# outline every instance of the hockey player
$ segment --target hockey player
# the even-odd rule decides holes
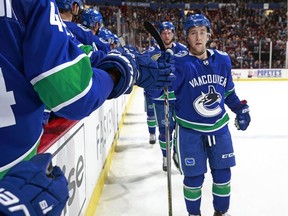
[[[179,168],[184,177],[184,196],[189,216],[201,215],[200,209],[201,199],[201,190],[204,179],[204,175],[207,171],[207,160],[208,160],[213,180],[213,185],[212,189],[213,197],[213,204],[215,211],[214,216],[229,216],[227,212],[229,208],[230,196],[231,167],[235,166],[235,159],[231,137],[228,127],[229,118],[224,105],[226,104],[236,115],[235,124],[238,130],[246,130],[250,122],[249,107],[245,100],[240,101],[235,91],[234,85],[231,74],[231,62],[227,53],[217,50],[206,49],[206,44],[211,36],[212,30],[210,22],[203,14],[196,13],[194,14],[188,14],[184,22],[184,33],[189,51],[176,54],[175,61],[176,72],[175,70],[176,79],[172,84],[176,98],[175,106],[176,132],[177,140],[176,144],[179,161]]]
[[[25,211],[25,215],[50,215],[60,215],[67,200],[67,183],[62,173],[55,170],[51,172],[54,177],[47,179],[44,174],[48,165],[51,160],[51,156],[36,157],[29,163],[19,162],[30,160],[36,153],[43,132],[42,117],[45,105],[58,116],[70,119],[80,119],[89,115],[100,106],[107,99],[117,98],[121,95],[130,91],[134,84],[144,88],[161,88],[165,85],[170,85],[173,78],[173,66],[169,62],[170,54],[162,52],[157,62],[148,54],[138,55],[119,51],[110,53],[101,60],[96,68],[92,68],[89,57],[75,42],[73,37],[63,23],[54,0],[21,0],[13,1],[7,0],[0,3],[2,9],[0,39],[0,102],[1,106],[0,113],[0,178],[5,178],[1,181],[0,190],[1,198],[5,195],[6,202],[2,199],[0,203],[0,212]]]
[[[156,121],[158,127],[159,133],[159,138],[158,136],[159,143],[162,153],[163,158],[163,162],[162,167],[163,171],[167,171],[166,143],[165,128],[165,121],[164,94],[160,95],[161,96],[153,97],[154,96],[159,94],[154,91],[148,91],[148,94],[152,95],[153,102],[155,111]],[[158,30],[164,43],[166,49],[170,49],[175,53],[185,50],[188,50],[186,46],[178,42],[174,42],[175,27],[171,21],[167,21],[161,23]],[[175,126],[175,122],[173,117],[175,97],[173,89],[169,87],[168,91],[169,99],[168,97],[169,103],[169,122],[170,126],[169,130],[170,136],[170,147],[173,143],[173,139],[172,139]],[[160,50],[160,48],[157,44],[156,46],[150,47],[148,51]],[[178,165],[177,158],[175,153],[173,153],[174,163],[175,161],[176,166]]]
[[[114,49],[120,46],[121,45],[120,42],[119,37],[115,34],[112,33],[113,38],[113,42],[111,46],[111,49]]]
[[[98,35],[100,28],[104,27],[103,26],[103,18],[102,14],[98,11],[94,9],[90,8],[89,9],[85,9],[82,14],[81,19],[82,24],[91,30],[94,35]]]
[[[101,38],[99,35],[99,31],[103,26],[103,18],[100,12],[95,10],[91,8],[84,10],[81,15],[81,20],[82,26],[84,26],[86,27],[85,31],[87,31],[88,28],[92,33],[92,35],[96,35],[94,36],[99,40],[95,42],[95,43],[98,48],[103,51],[106,52],[111,50],[110,45],[107,41],[101,39]]]
[[[97,36],[101,39],[105,41],[105,43],[108,43],[109,45],[109,47],[110,49],[117,48],[113,46],[115,38],[114,34],[108,29],[103,27],[101,27],[98,32]]]
[[[145,110],[147,117],[147,123],[149,135],[149,144],[150,144],[154,145],[156,142],[156,119],[155,115],[153,99],[152,98],[149,94],[144,91],[144,100]],[[155,40],[152,36],[151,39],[149,43],[151,46],[152,47],[156,45]]]
[[[103,24],[103,18],[101,14],[97,11],[91,8],[85,9],[81,12],[81,15],[79,15],[80,11],[83,6],[83,0],[56,0],[57,6],[59,10],[61,17],[68,28],[76,37],[82,44],[87,45],[91,45],[94,51],[99,50],[107,54],[110,50],[110,44],[101,39],[95,34],[98,30]],[[82,24],[74,22],[74,16],[79,16],[81,20]],[[101,52],[99,52],[100,58],[102,57]]]

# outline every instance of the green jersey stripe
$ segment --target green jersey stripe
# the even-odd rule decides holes
[[[183,127],[195,130],[195,131],[206,132],[211,132],[216,131],[222,128],[226,125],[227,125],[229,121],[229,117],[228,113],[225,113],[218,121],[213,124],[206,124],[195,122],[191,122],[183,119],[177,116],[175,116],[175,118],[178,124]]]
[[[73,103],[81,98],[87,94],[91,88],[92,84],[92,78],[89,83],[89,84],[86,89],[85,89],[79,94],[69,100],[66,101],[62,103],[55,107],[51,108],[51,111],[56,112],[63,108],[64,107],[69,105]]]
[[[235,88],[234,88],[230,90],[225,92],[224,96],[225,98],[233,92]]]
[[[38,82],[47,77],[54,74],[55,73],[57,73],[62,70],[75,64],[76,64],[84,58],[87,58],[87,56],[86,54],[82,54],[76,57],[73,61],[67,62],[63,64],[57,66],[45,72],[41,73],[41,74],[30,81],[31,84],[34,85]]]
[[[34,85],[35,90],[39,93],[41,99],[46,105],[50,109],[54,111],[59,109],[67,105],[72,103],[81,97],[88,92],[92,84],[91,80],[92,76],[92,70],[89,58],[84,54],[86,58],[82,58],[78,61],[74,61],[73,64],[65,64],[69,67],[61,67],[61,69],[54,73],[49,73],[49,75],[37,81]],[[69,88],[67,88],[67,83],[69,83]],[[49,90],[49,94],[45,93]],[[81,76],[78,74],[81,73]]]

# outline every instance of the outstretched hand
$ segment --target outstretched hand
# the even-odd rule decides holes
[[[166,51],[149,52],[142,54],[127,48],[123,47],[117,47],[117,49],[111,50],[106,57],[102,58],[98,64],[97,67],[107,72],[113,77],[118,77],[117,79],[113,79],[114,81],[114,87],[108,99],[112,98],[116,98],[125,93],[126,94],[131,92],[134,85],[137,85],[147,90],[157,90],[162,89],[166,86],[170,86],[175,78],[173,73],[175,70],[173,56],[172,54]]]
[[[173,54],[167,51],[156,51],[152,52],[147,52],[143,54],[136,55],[136,62],[139,70],[139,74],[136,80],[136,85],[142,87],[146,90],[157,89],[162,89],[166,86],[172,86],[172,81],[176,78],[173,73],[175,70],[174,63]]]

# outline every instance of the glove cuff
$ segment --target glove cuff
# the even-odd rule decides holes
[[[16,188],[12,185],[4,180],[3,179],[0,183],[1,204],[0,205],[0,215],[24,215],[37,216],[36,212],[35,212],[33,207],[30,203],[30,202],[25,199],[25,197],[21,191]]]
[[[130,61],[129,59],[122,55],[112,53],[114,54],[109,54],[101,60],[97,66],[98,68],[103,70],[106,71],[112,70],[116,71],[120,74],[120,78],[118,82],[114,87],[112,91],[108,97],[108,99],[116,98],[125,93],[128,93],[132,91],[132,88],[135,82],[134,77],[136,72],[134,71],[136,67],[133,65],[133,61]]]
[[[247,103],[247,101],[245,100],[241,100],[240,102],[232,111],[237,114],[238,111],[241,110],[246,106],[248,106]],[[249,112],[249,107],[248,110]]]

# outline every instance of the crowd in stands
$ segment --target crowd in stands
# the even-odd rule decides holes
[[[129,0],[126,2],[136,2],[153,3],[161,3],[165,4],[170,3],[168,4],[175,3],[190,3],[193,1],[189,0],[153,0]],[[235,0],[196,0],[196,1],[194,0],[193,3],[235,3]],[[284,0],[248,0],[244,2],[247,3],[277,3],[284,2]],[[94,0],[96,3],[97,1],[98,0]],[[91,1],[93,2],[93,0],[90,0]]]
[[[235,3],[235,0],[204,0],[200,1],[193,1],[193,3],[226,3]],[[246,1],[246,3],[276,3],[283,2],[283,0],[248,0],[250,1]],[[167,1],[163,0],[152,0],[154,1],[146,0],[135,0],[132,2],[148,2],[163,3],[167,4]],[[169,3],[191,3],[191,0],[170,0]]]
[[[287,8],[283,8],[278,10],[250,9],[246,8],[243,2],[236,5],[229,5],[216,10],[212,10],[204,9],[203,11],[207,17],[211,20],[213,30],[213,34],[209,46],[215,48],[225,51],[230,55],[234,68],[269,68],[270,40],[272,44],[272,68],[285,68],[285,58],[287,38],[287,20],[286,18]],[[176,40],[186,45],[183,33],[182,23],[185,11],[181,9],[161,8],[154,10],[147,7],[135,7],[124,5],[120,7],[112,6],[104,6],[102,5],[98,7],[104,18],[104,26],[117,34],[117,15],[121,11],[120,21],[121,23],[121,34],[133,36],[125,39],[141,51],[145,50],[151,43],[151,39],[143,27],[144,20],[149,20],[157,27],[162,21],[171,21],[176,27]],[[273,3],[278,1],[269,1]]]

